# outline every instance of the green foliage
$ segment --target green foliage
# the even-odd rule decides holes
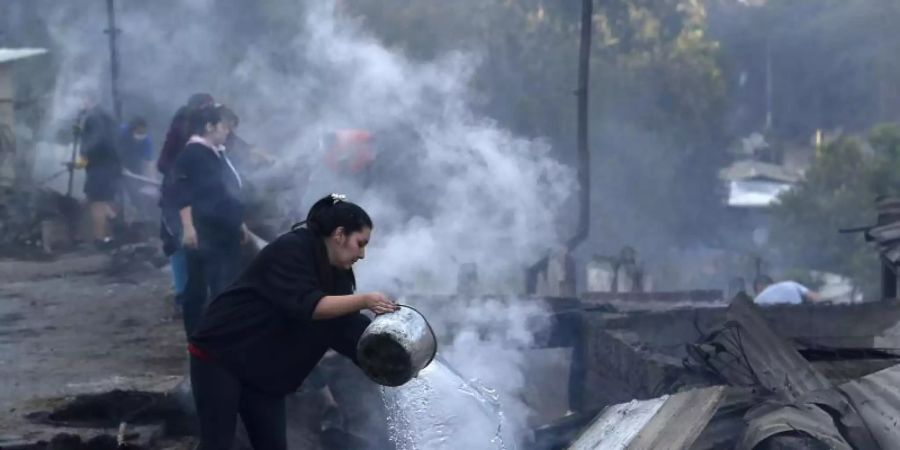
[[[870,224],[875,222],[875,199],[881,195],[900,195],[900,125],[884,124],[872,128],[865,140],[854,138],[843,138],[821,148],[804,181],[791,191],[783,195],[780,203],[773,211],[773,247],[778,249],[788,263],[798,266],[838,273],[850,276],[870,298],[877,295],[879,271],[877,252],[872,246],[865,243],[860,234],[838,234],[839,229]]]

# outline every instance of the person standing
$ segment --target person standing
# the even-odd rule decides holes
[[[114,206],[121,185],[122,167],[117,148],[117,128],[115,120],[106,112],[100,108],[96,99],[86,95],[79,125],[81,142],[80,156],[84,160],[86,177],[84,187],[84,192],[89,204],[91,223],[92,237],[96,246],[101,249],[113,248],[114,244],[109,222],[117,216]]]
[[[205,107],[197,110],[190,116],[190,130],[192,135],[184,149],[176,159],[172,171],[174,179],[174,204],[178,211],[182,230],[182,247],[186,252],[187,259],[189,292],[184,293],[184,316],[186,332],[190,334],[194,330],[207,298],[218,294],[237,277],[241,268],[241,243],[250,236],[243,222],[244,210],[240,198],[241,178],[225,154],[224,143],[229,131],[227,125],[222,116],[222,107]],[[202,276],[204,283],[193,283]]]
[[[146,120],[140,116],[132,118],[125,127],[123,127],[119,140],[119,152],[123,168],[136,175],[149,176],[151,163],[153,159],[153,147],[152,141],[148,134],[148,128]]]
[[[181,224],[178,210],[174,203],[174,178],[171,173],[175,160],[184,148],[190,136],[188,129],[190,115],[195,111],[203,107],[213,106],[214,100],[211,95],[204,93],[199,93],[191,96],[185,105],[179,108],[172,119],[157,161],[157,169],[162,176],[159,205],[161,212],[160,237],[165,255],[169,258],[172,272],[174,296],[176,307],[183,308],[185,293],[199,290],[205,283],[200,274],[196,274],[193,280],[188,280],[187,256],[181,246]],[[198,287],[190,286],[195,282]]]

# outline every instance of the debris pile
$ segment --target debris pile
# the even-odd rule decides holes
[[[900,318],[900,303],[893,301],[840,306],[810,305],[761,308],[746,299],[736,298],[726,307],[676,308],[625,312],[584,302],[586,308],[582,316],[582,340],[574,348],[573,366],[584,365],[579,375],[571,378],[583,400],[577,413],[535,430],[532,448],[613,449],[766,449],[773,448],[896,449],[900,438],[900,347],[895,326]]]
[[[77,233],[82,214],[82,209],[77,200],[49,189],[27,190],[4,188],[0,190],[0,254],[19,257],[36,251],[47,253],[70,247]]]

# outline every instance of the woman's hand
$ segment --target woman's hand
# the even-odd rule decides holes
[[[198,239],[196,231],[193,227],[185,227],[183,231],[182,242],[182,246],[187,249],[191,249],[192,250],[198,248]]]
[[[385,294],[378,292],[373,292],[365,294],[365,307],[377,315],[383,314],[395,311],[398,307],[395,303],[388,298]]]

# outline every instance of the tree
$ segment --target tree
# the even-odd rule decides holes
[[[780,198],[780,204],[773,209],[772,243],[785,263],[792,266],[832,272],[848,276],[870,298],[877,298],[879,285],[878,279],[880,272],[877,251],[857,234],[838,234],[839,229],[875,223],[875,199],[881,195],[900,195],[900,125],[884,124],[872,128],[865,139],[846,137],[824,146],[820,150],[804,181]]]

